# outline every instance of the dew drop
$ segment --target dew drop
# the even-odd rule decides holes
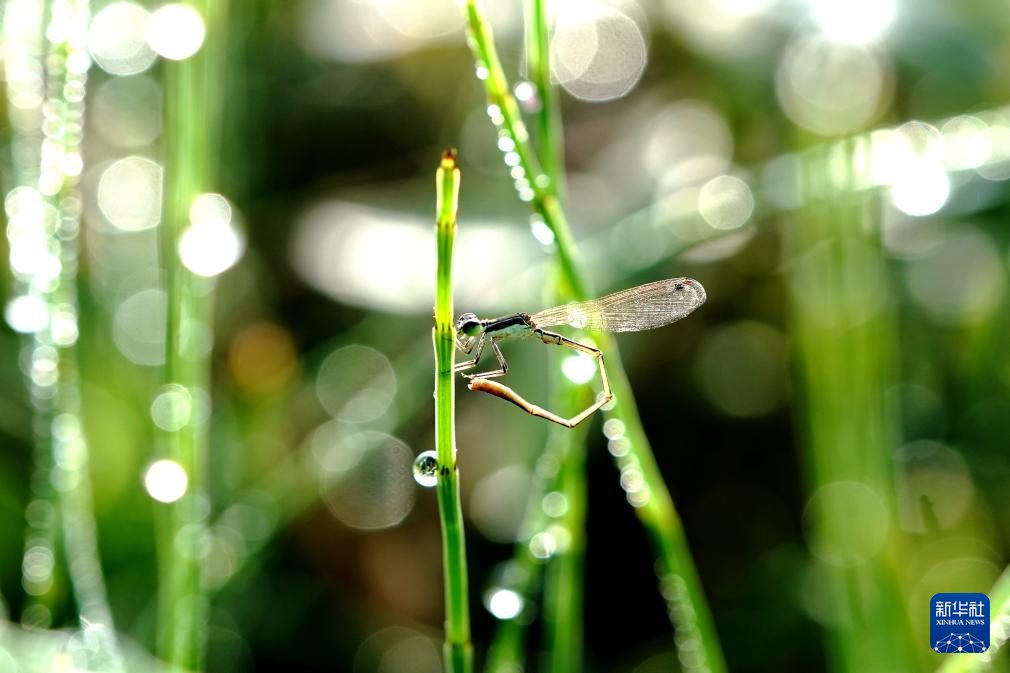
[[[553,244],[555,239],[553,231],[545,222],[539,214],[530,215],[530,225],[531,233],[538,242],[546,246]]]
[[[485,606],[492,615],[501,620],[509,620],[514,618],[522,612],[524,605],[523,597],[514,590],[503,588],[495,588],[488,592],[485,598]]]
[[[554,555],[558,548],[557,542],[554,537],[550,532],[541,532],[532,536],[528,543],[530,552],[535,558],[543,560],[547,559]]]
[[[418,455],[413,464],[413,475],[416,482],[420,485],[427,488],[433,487],[437,484],[438,466],[437,452],[430,450],[422,452]]]
[[[541,101],[539,97],[535,86],[531,83],[527,81],[523,81],[516,84],[514,88],[514,95],[523,110],[529,113],[535,113],[540,111],[541,105]]]

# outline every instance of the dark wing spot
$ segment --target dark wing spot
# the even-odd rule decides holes
[[[675,285],[675,289],[678,290],[683,290],[685,287],[686,286],[682,283],[678,283]]]

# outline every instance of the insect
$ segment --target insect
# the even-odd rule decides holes
[[[491,347],[499,365],[498,369],[477,373],[463,373],[469,381],[469,389],[488,393],[509,401],[531,414],[570,428],[574,427],[612,399],[612,394],[602,352],[598,349],[545,329],[561,325],[608,332],[627,332],[647,330],[667,325],[683,318],[705,302],[706,294],[700,282],[687,278],[675,278],[648,283],[591,300],[554,307],[533,314],[519,313],[491,319],[481,319],[472,313],[463,313],[458,317],[456,344],[458,350],[472,358],[455,366],[455,372],[464,372],[476,368],[487,346]],[[546,344],[563,346],[596,357],[603,390],[595,402],[577,415],[566,419],[527,401],[509,387],[490,379],[504,376],[509,368],[498,344],[503,340],[536,336]]]

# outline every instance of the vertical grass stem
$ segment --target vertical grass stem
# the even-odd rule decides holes
[[[445,150],[436,173],[436,233],[437,269],[433,337],[435,356],[435,417],[436,449],[439,467],[437,486],[437,494],[443,537],[443,569],[446,623],[445,628],[444,663],[446,673],[469,673],[472,669],[472,646],[470,638],[469,604],[464,532],[460,499],[454,424],[454,390],[455,332],[452,287],[452,260],[460,179],[454,151]]]
[[[656,550],[663,594],[667,601],[671,618],[679,634],[678,642],[692,644],[694,668],[719,673],[725,672],[725,663],[715,628],[681,523],[640,421],[629,381],[623,369],[615,340],[607,334],[599,333],[592,336],[607,355],[609,372],[616,402],[607,415],[623,422],[628,450],[618,462],[622,470],[632,468],[641,471],[643,487],[629,497]],[[493,123],[510,138],[526,177],[516,185],[521,199],[529,202],[555,235],[556,254],[562,278],[576,300],[589,297],[589,288],[578,266],[574,241],[562,206],[530,143],[529,135],[498,56],[490,24],[476,0],[467,0],[468,40],[489,102],[488,111]]]

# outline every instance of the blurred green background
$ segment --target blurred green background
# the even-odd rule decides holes
[[[84,647],[66,561],[82,550],[53,522],[87,470],[108,604],[128,660],[145,670],[158,641],[159,521],[180,475],[156,460],[177,419],[179,394],[163,387],[167,331],[172,329],[210,364],[205,384],[195,396],[184,390],[185,420],[209,434],[198,544],[169,540],[159,553],[198,553],[211,603],[205,629],[208,671],[326,670],[393,673],[440,671],[441,551],[435,496],[410,476],[414,455],[433,448],[431,317],[434,290],[433,173],[443,146],[457,146],[463,175],[456,257],[456,309],[488,317],[546,307],[551,234],[516,196],[464,35],[465,14],[452,0],[245,0],[201,5],[208,24],[202,48],[189,15],[158,14],[153,2],[70,2],[91,12],[64,57],[81,90],[55,89],[61,112],[48,108],[45,29],[61,2],[10,0],[4,3],[3,173],[7,223],[2,269],[6,325],[0,332],[0,613],[0,671],[61,670]],[[1004,3],[894,0],[568,0],[555,2],[551,56],[562,99],[568,216],[591,280],[600,293],[677,275],[697,278],[709,292],[706,306],[670,328],[618,337],[643,421],[680,513],[731,671],[930,671],[949,663],[929,649],[929,597],[940,591],[988,592],[993,601],[994,645],[1010,622],[993,587],[1006,564],[1010,537],[1008,233],[1010,12]],[[587,438],[588,506],[585,594],[585,670],[649,673],[681,669],[647,542],[612,463],[621,439],[607,439],[596,419]],[[499,620],[485,609],[512,555],[549,424],[458,387],[457,432],[478,662]],[[80,216],[79,257],[63,248],[61,270],[78,272],[75,337],[87,463],[35,447],[46,408],[37,334],[55,328],[62,307],[37,283],[45,265],[26,252],[24,218],[45,191],[44,141],[76,134],[81,146],[54,169],[81,200],[60,206]],[[186,269],[209,279],[188,289],[212,320],[166,321],[166,257],[159,241],[166,179],[186,181],[193,170],[211,226],[182,256]],[[186,89],[169,71],[194,41],[207,58],[206,99],[197,99],[181,126],[209,129],[201,167],[170,163],[182,153],[163,132]],[[587,383],[593,369],[532,342],[507,344],[508,384],[538,404],[548,400],[548,371]],[[486,2],[510,79],[524,78],[522,2]],[[545,670],[533,597],[520,618],[530,622],[527,671]],[[956,666],[989,666],[963,656]]]

